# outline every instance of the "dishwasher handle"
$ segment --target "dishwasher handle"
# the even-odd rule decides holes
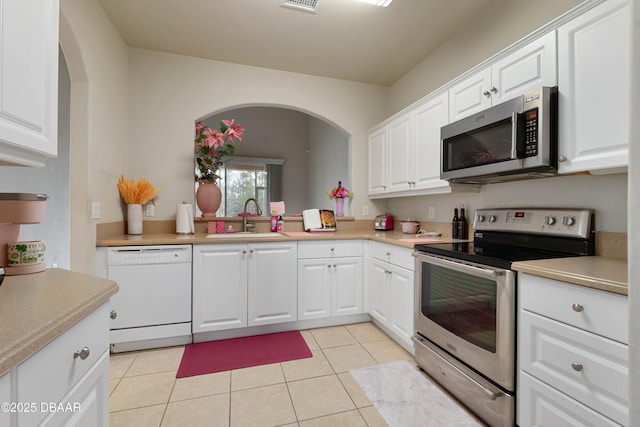
[[[190,263],[192,259],[192,245],[157,245],[155,246],[136,246],[114,247],[109,248],[107,255],[107,266],[113,266],[139,265],[156,264],[179,263]]]

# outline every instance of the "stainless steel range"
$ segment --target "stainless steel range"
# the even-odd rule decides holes
[[[585,209],[483,209],[475,212],[473,225],[474,239],[472,243],[459,243],[420,245],[416,247],[415,357],[419,366],[491,426],[515,426],[515,389],[516,309],[517,277],[511,266],[511,262],[538,259],[593,255],[595,248],[595,228],[593,211]]]

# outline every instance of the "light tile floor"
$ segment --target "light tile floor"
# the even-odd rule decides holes
[[[184,347],[177,347],[116,354],[110,357],[110,427],[132,426],[141,427],[201,427],[205,426],[256,427],[276,426],[299,427],[383,427],[386,423],[348,371],[352,369],[404,359],[414,362],[414,358],[372,323],[361,323],[350,325],[306,330],[301,332],[313,354],[312,358],[179,379],[175,378]]]

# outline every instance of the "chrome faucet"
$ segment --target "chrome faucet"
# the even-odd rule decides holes
[[[247,208],[250,201],[254,202],[256,208],[256,212],[258,216],[261,216],[262,214],[261,210],[256,199],[254,198],[249,198],[245,201],[243,209],[243,232],[248,232],[250,228],[251,229],[255,229],[255,223],[248,223],[247,216]]]

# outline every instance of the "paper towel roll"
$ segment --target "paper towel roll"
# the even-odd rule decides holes
[[[176,226],[176,234],[194,234],[194,228],[193,209],[192,205],[184,202],[177,205]]]

